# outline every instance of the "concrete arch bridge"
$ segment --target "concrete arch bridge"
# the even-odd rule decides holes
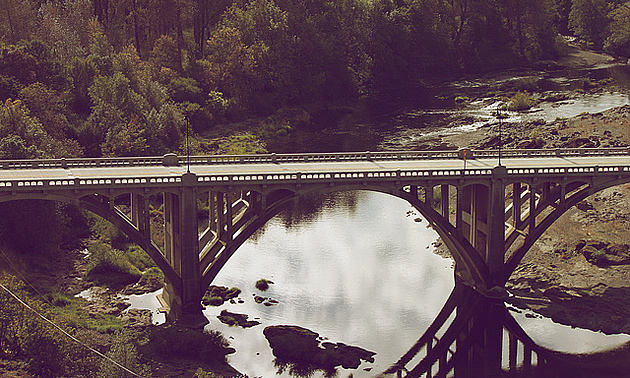
[[[205,290],[228,260],[247,239],[287,204],[301,197],[342,190],[372,190],[396,196],[408,201],[430,222],[454,255],[457,277],[480,293],[490,296],[499,294],[510,275],[531,246],[549,226],[568,209],[592,194],[608,187],[630,182],[630,150],[626,148],[606,149],[503,150],[500,159],[498,151],[433,151],[246,155],[240,156],[197,156],[186,158],[170,155],[148,158],[78,159],[0,161],[0,201],[39,199],[66,202],[91,211],[112,222],[148,253],[164,273],[166,282],[163,298],[170,309],[168,317],[193,325],[205,324],[200,301]],[[164,242],[161,246],[151,239],[150,199],[160,197],[164,205]],[[207,204],[207,222],[200,228],[198,199]],[[118,204],[122,198],[128,205],[125,211]]]

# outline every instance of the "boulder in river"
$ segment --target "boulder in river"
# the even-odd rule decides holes
[[[354,369],[358,368],[362,360],[373,363],[375,353],[355,346],[351,346],[341,343],[324,342],[320,346],[320,341],[319,334],[304,328],[296,326],[282,325],[278,326],[268,326],[263,332],[268,341],[273,353],[278,359],[291,362],[308,364],[319,368],[328,369],[340,366],[346,369]]]

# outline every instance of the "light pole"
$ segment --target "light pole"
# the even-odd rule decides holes
[[[187,173],[190,173],[190,160],[189,141],[189,124],[187,116],[184,116],[184,118],[186,126],[186,145],[187,165]]]
[[[497,117],[499,120],[499,136],[498,157],[498,165],[501,166],[502,146],[502,120],[503,116],[500,112],[500,104],[501,106],[500,102],[497,106]]]

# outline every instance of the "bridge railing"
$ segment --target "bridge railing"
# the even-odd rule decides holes
[[[532,158],[555,157],[575,157],[598,156],[617,156],[630,155],[630,147],[618,147],[616,148],[568,148],[546,149],[519,149],[501,150],[501,158]],[[499,150],[470,150],[467,154],[467,158],[499,158]]]
[[[159,157],[88,158],[17,160],[0,160],[0,169],[31,169],[74,168],[120,167],[145,166],[162,166],[224,164],[281,163],[312,162],[382,161],[405,160],[421,160],[495,158],[499,157],[499,150],[461,150],[431,151],[396,151],[325,153],[280,154],[226,155],[194,156],[187,157],[170,154]],[[615,156],[630,155],[630,148],[626,147],[619,148],[575,148],[530,150],[526,149],[508,150],[501,150],[501,158],[577,157],[582,156]]]
[[[417,183],[419,181],[426,180],[434,182],[442,180],[459,180],[463,178],[486,178],[494,175],[493,169],[417,169],[409,170],[340,171],[336,172],[304,173],[240,174],[218,174],[193,176],[195,184],[201,186],[224,185],[234,186],[264,184],[291,184],[328,183],[351,184],[373,182]],[[123,187],[178,187],[184,183],[183,177],[176,174],[166,176],[141,176],[113,178],[109,177],[101,177],[65,179],[47,179],[43,178],[25,179],[0,179],[0,191],[4,191],[71,189],[83,189]],[[586,176],[609,175],[617,176],[630,174],[630,164],[625,166],[602,166],[535,168],[510,168],[505,171],[508,176],[515,175],[523,177],[531,176],[538,177],[542,175],[563,176]]]

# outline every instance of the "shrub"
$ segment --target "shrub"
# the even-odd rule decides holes
[[[28,362],[28,367],[33,376],[47,376],[52,377],[69,376],[71,370],[81,369],[83,364],[84,351],[71,341],[64,337],[58,330],[42,319],[34,311],[47,317],[51,317],[42,303],[29,297],[28,293],[21,284],[13,277],[5,277],[0,280],[4,286],[23,301],[28,304],[30,308],[24,306],[5,290],[0,289],[0,359],[20,359]]]
[[[269,289],[269,284],[273,284],[273,282],[269,280],[265,279],[259,279],[255,284],[255,286],[258,290],[263,291],[265,291]]]
[[[538,90],[539,88],[539,79],[532,77],[528,77],[524,78],[520,78],[515,80],[514,83],[514,89],[517,91],[527,91],[534,92]]]
[[[531,108],[536,105],[537,101],[527,92],[517,92],[509,101],[507,104],[507,109],[513,111],[523,111]]]
[[[159,289],[159,288],[163,287],[164,283],[164,274],[158,267],[152,267],[142,273],[142,276],[139,281],[139,284],[149,286],[155,290]]]
[[[100,217],[86,211],[86,216],[88,219],[88,223],[92,232],[93,236],[99,240],[108,243],[114,243],[117,245],[121,245],[126,242],[127,239],[125,234],[121,232],[118,228],[108,221]]]
[[[229,155],[240,155],[262,153],[267,152],[261,145],[256,137],[250,134],[246,134],[244,135],[233,135],[227,138],[227,139],[220,143],[219,148],[221,153]]]
[[[136,347],[131,341],[130,337],[119,332],[107,355],[112,360],[116,362],[135,374],[126,371],[109,360],[102,360],[97,376],[98,377],[106,378],[113,377],[134,377],[138,375],[143,376],[150,376],[150,372],[139,363],[140,358]]]
[[[207,332],[178,328],[174,326],[167,325],[153,329],[150,334],[146,346],[152,354],[168,359],[177,358],[184,358],[190,361],[217,362],[225,362],[227,354],[231,353],[235,350],[229,348],[229,343],[221,333],[214,330]]]
[[[156,266],[155,262],[151,258],[143,249],[136,245],[132,244],[126,249],[125,258],[133,265],[141,271],[144,271],[148,269]]]
[[[470,100],[470,98],[465,96],[459,96],[455,97],[455,103],[460,104],[461,104]]]
[[[224,299],[223,298],[218,296],[214,296],[210,297],[204,296],[202,300],[203,304],[208,305],[215,306],[219,306],[223,304],[224,303]]]
[[[126,285],[138,281],[141,276],[141,272],[126,259],[124,252],[113,248],[102,242],[97,242],[89,247],[90,254],[86,276],[89,279],[101,285],[111,286]]]

